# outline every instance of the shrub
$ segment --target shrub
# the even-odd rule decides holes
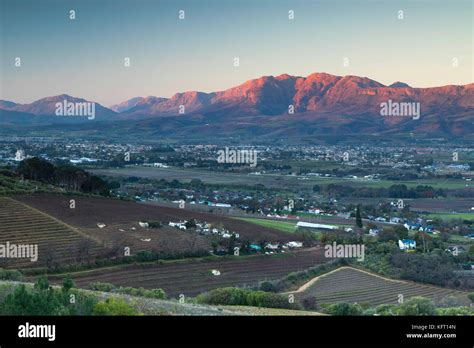
[[[100,302],[94,305],[92,313],[93,315],[112,316],[126,316],[141,315],[131,304],[128,304],[124,299],[109,298],[104,302]]]
[[[409,316],[420,315],[435,315],[437,314],[435,305],[434,305],[433,301],[427,298],[421,297],[413,297],[401,305],[400,304],[400,308],[399,315]]]
[[[149,297],[159,299],[164,299],[166,298],[166,294],[164,290],[160,289],[153,289],[148,291],[149,296],[146,297]]]
[[[274,284],[268,281],[263,281],[265,282],[260,283],[259,289],[266,292],[275,292],[275,288]]]
[[[440,301],[439,306],[439,307],[443,307],[447,308],[452,307],[457,307],[462,306],[463,302],[459,297],[453,296],[446,296]]]
[[[375,311],[376,315],[385,316],[389,316],[398,315],[398,313],[399,309],[397,305],[387,304],[381,304],[375,308]]]
[[[91,315],[93,306],[98,301],[95,297],[81,293],[76,290],[73,292],[76,296],[76,303],[72,306],[70,302],[70,290],[61,289],[61,290],[50,287],[47,279],[43,277],[38,280],[33,287],[28,287],[23,284],[15,286],[14,290],[4,298],[0,305],[0,314],[5,315]]]
[[[361,315],[363,314],[363,310],[361,306],[360,305],[356,303],[352,304],[344,302],[337,302],[339,303],[332,304],[327,307],[325,311],[329,314],[337,316],[348,316]]]
[[[67,277],[63,279],[63,286],[62,288],[64,292],[68,292],[71,289],[75,287],[75,283],[74,282],[70,276],[67,276]]]
[[[474,303],[474,292],[472,292],[467,295],[470,301]]]
[[[135,260],[139,262],[146,262],[153,261],[158,259],[158,257],[155,252],[149,251],[141,251],[137,253],[135,257]]]
[[[316,298],[313,296],[305,298],[302,301],[302,305],[304,309],[310,310],[314,310],[318,308]]]
[[[116,286],[110,283],[96,282],[94,282],[89,284],[88,288],[91,290],[106,292],[110,292],[115,289],[116,289]]]
[[[235,288],[219,288],[204,294],[199,295],[196,299],[198,303],[203,303],[217,305],[238,305],[262,307],[273,308],[298,308],[298,305],[289,302],[287,297],[282,295],[261,291],[257,291]]]
[[[21,281],[23,278],[23,276],[21,272],[16,270],[12,270],[0,269],[0,279],[2,280]]]
[[[162,228],[163,226],[163,224],[159,221],[148,221],[149,227],[150,228]]]
[[[463,306],[461,307],[441,308],[438,308],[437,311],[438,315],[449,316],[473,316],[474,314],[474,308],[472,307]]]

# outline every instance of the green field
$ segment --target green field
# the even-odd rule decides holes
[[[451,233],[450,235],[449,242],[461,243],[466,244],[471,244],[472,242],[472,240],[460,235],[454,234]],[[410,237],[413,237],[419,232],[410,230],[408,233]],[[440,238],[440,235],[438,234],[429,234],[430,237],[435,238]]]
[[[474,213],[431,213],[427,214],[423,214],[424,217],[429,218],[439,218],[445,220],[460,219],[465,220],[474,221]]]
[[[380,181],[373,180],[329,177],[307,177],[276,174],[266,174],[254,175],[243,173],[230,173],[211,171],[202,169],[168,168],[155,168],[135,166],[121,168],[115,168],[92,170],[90,171],[95,174],[115,177],[120,176],[125,177],[134,176],[152,179],[162,179],[171,180],[176,179],[187,183],[193,179],[199,179],[208,184],[213,184],[233,186],[250,186],[261,184],[268,188],[287,190],[289,186],[294,189],[307,188],[311,188],[316,184],[320,185],[333,184],[340,184],[359,187],[386,188],[396,184],[404,184],[408,187],[415,187],[419,185],[428,185],[438,189],[461,189],[473,184],[468,184],[464,181],[459,179],[441,180],[428,179],[404,181],[378,180]]]
[[[265,219],[253,218],[235,218],[237,219],[253,223],[260,226],[267,227],[279,230],[285,232],[293,233],[297,230],[296,227],[296,222],[281,221],[269,220]]]

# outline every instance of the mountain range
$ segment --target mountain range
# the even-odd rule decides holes
[[[350,76],[337,76],[325,73],[315,73],[305,77],[286,75],[260,77],[223,91],[208,93],[193,91],[176,94],[170,98],[154,97],[136,97],[108,108],[96,103],[95,121],[82,117],[55,117],[55,104],[66,99],[70,102],[87,102],[83,99],[62,95],[44,98],[29,104],[19,104],[9,101],[0,101],[0,124],[6,125],[55,124],[62,123],[87,124],[86,129],[94,128],[91,121],[116,122],[115,126],[132,131],[172,135],[201,134],[231,134],[290,136],[321,134],[411,133],[418,132],[448,136],[468,136],[474,134],[474,83],[463,85],[452,85],[428,88],[414,88],[400,81],[387,86],[366,77]],[[409,116],[382,116],[381,105],[387,103],[419,103],[421,116],[417,119]]]

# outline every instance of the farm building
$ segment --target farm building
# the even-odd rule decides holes
[[[296,225],[297,228],[300,229],[314,230],[327,231],[337,230],[338,228],[337,226],[325,224],[321,224],[305,222],[299,221]]]

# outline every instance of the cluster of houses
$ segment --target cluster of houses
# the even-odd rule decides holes
[[[262,246],[258,244],[253,243],[248,245],[249,250],[255,252],[263,252],[267,255],[273,254],[277,252],[285,253],[285,250],[294,249],[303,247],[303,243],[296,241],[292,241],[285,243],[269,242]],[[234,237],[237,239],[241,238],[239,233],[232,232],[226,229],[214,227],[210,223],[197,221],[195,222],[196,227],[193,227],[198,234],[203,235],[217,235],[223,238],[229,238]],[[177,222],[169,222],[169,226],[177,228],[181,230],[187,230],[188,228],[186,225],[188,221],[179,221]],[[226,253],[227,249],[223,248],[222,250],[217,250],[218,254],[219,252]]]
[[[436,231],[432,225],[424,225],[420,223],[417,223],[405,222],[403,225],[406,229],[411,230],[433,234],[437,234],[440,232]]]
[[[157,162],[153,163],[144,163],[143,166],[147,167],[164,168],[169,168],[171,167],[163,163]]]
[[[273,254],[277,252],[285,253],[285,250],[294,249],[303,247],[303,242],[291,241],[284,244],[276,243],[269,243],[265,244],[263,250],[261,246],[256,244],[250,244],[249,247],[251,251],[260,252],[264,251],[265,255],[269,255]]]
[[[196,222],[195,231],[201,235],[218,235],[224,238],[231,238],[233,235],[237,239],[241,237],[238,233],[232,232],[226,229],[213,227],[207,222]],[[169,222],[169,226],[177,228],[183,230],[187,230],[187,221],[180,221],[178,222]]]

